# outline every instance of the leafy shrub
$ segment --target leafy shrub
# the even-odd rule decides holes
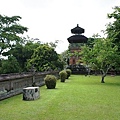
[[[65,80],[67,77],[67,72],[64,70],[63,70],[59,72],[61,82],[65,82]]]
[[[44,79],[46,85],[48,89],[54,89],[56,87],[56,83],[57,79],[54,75],[46,75],[46,77]]]
[[[70,76],[72,71],[70,69],[66,69],[67,76],[67,80]]]

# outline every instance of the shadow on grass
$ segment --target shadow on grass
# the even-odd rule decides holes
[[[119,86],[120,88],[120,83],[106,83],[108,82],[104,83],[106,86]]]
[[[81,76],[79,74],[77,79],[79,79],[75,81],[76,83],[74,84],[85,85],[97,85],[101,86],[99,85],[106,86],[120,86],[120,80],[119,82],[118,78],[119,80],[118,75],[116,80],[116,77],[114,78],[110,76],[106,76],[105,79],[105,83],[101,83],[101,76],[100,75],[94,76],[93,75],[87,76]]]
[[[102,83],[99,81],[97,82],[80,82],[80,85],[97,85],[101,86],[99,85],[106,86],[119,86],[120,88],[120,83],[114,83],[110,82],[112,83],[108,82]]]

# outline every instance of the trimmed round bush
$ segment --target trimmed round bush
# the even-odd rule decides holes
[[[67,72],[64,70],[63,70],[59,72],[61,82],[65,82],[65,81],[67,77]]]
[[[55,89],[56,85],[57,78],[53,75],[46,75],[45,79],[44,77],[45,84],[48,90],[49,89]]]

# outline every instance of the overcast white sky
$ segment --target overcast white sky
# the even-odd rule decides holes
[[[67,40],[67,38],[71,36],[72,35],[70,30],[75,27],[78,23],[80,27],[81,27],[85,29],[85,33],[83,34],[87,37],[91,37],[94,34],[98,33],[101,34],[100,32],[105,29],[105,23],[106,25],[109,21],[107,18],[107,13],[111,13],[113,11],[112,7],[119,6],[120,4],[120,0],[0,0],[0,14],[8,16],[12,16],[17,15],[22,17],[21,21],[20,19],[20,24],[30,29],[28,31],[24,36],[28,35],[31,38],[38,38],[41,40],[39,41],[48,42],[53,42],[56,40],[60,40],[59,44],[56,49],[57,52],[60,53],[67,49],[69,44]]]

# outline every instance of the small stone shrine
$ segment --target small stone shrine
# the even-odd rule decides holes
[[[31,100],[35,100],[40,98],[40,92],[39,87],[26,87],[28,88],[23,88],[23,100],[30,101]]]

